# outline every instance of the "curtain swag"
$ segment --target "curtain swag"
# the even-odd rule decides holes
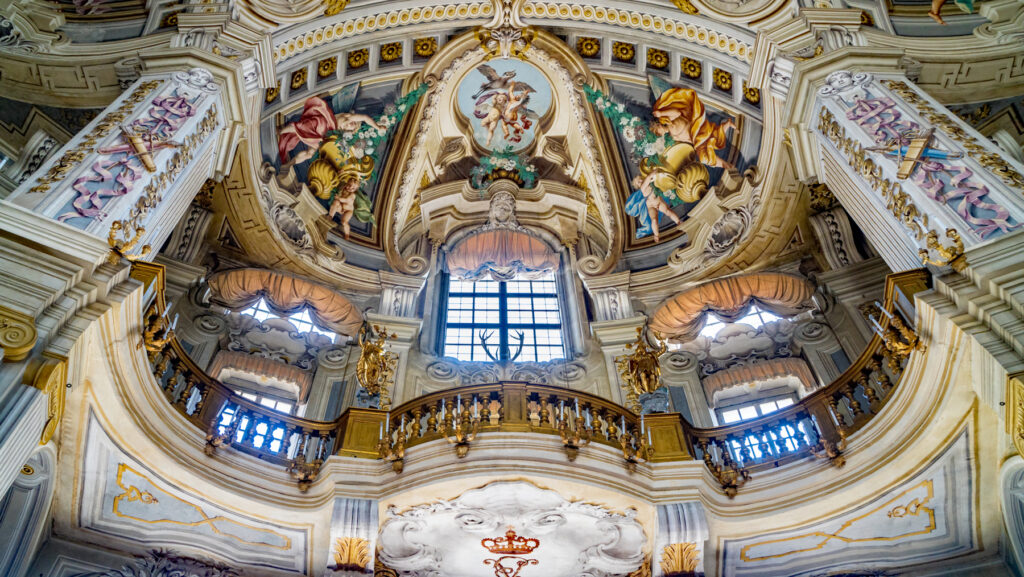
[[[663,334],[668,338],[680,341],[691,340],[697,336],[704,325],[708,314],[713,314],[725,322],[735,322],[748,313],[751,305],[755,304],[764,310],[786,317],[811,309],[811,298],[816,287],[802,278],[780,273],[754,273],[745,275],[713,280],[682,292],[671,298],[655,311],[649,324],[650,328]]]
[[[457,243],[448,253],[447,264],[450,273],[456,278],[474,281],[489,276],[495,280],[508,280],[514,277],[527,278],[535,278],[558,268],[559,258],[544,242],[522,230],[506,228],[497,228],[474,233]]]
[[[346,335],[356,335],[363,322],[361,313],[352,302],[331,289],[291,275],[263,269],[238,269],[212,275],[208,282],[213,294],[211,301],[236,312],[246,309],[263,297],[273,312],[286,316],[296,313],[307,307],[314,323],[319,327]]]

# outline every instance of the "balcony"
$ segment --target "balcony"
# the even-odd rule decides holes
[[[421,445],[444,439],[453,446],[453,460],[467,455],[477,437],[499,432],[547,435],[571,462],[590,445],[604,445],[622,454],[622,465],[632,472],[638,465],[701,459],[726,495],[732,498],[753,475],[800,460],[819,458],[841,468],[845,462],[846,441],[882,411],[893,395],[911,355],[924,349],[914,329],[913,295],[927,288],[928,276],[923,270],[889,275],[874,337],[859,358],[836,380],[788,407],[760,418],[723,427],[700,429],[692,427],[678,414],[637,415],[626,408],[596,396],[555,386],[510,382],[466,386],[420,396],[387,411],[350,408],[333,422],[312,421],[287,415],[242,398],[195,364],[168,327],[163,290],[163,268],[156,264],[135,263],[132,275],[147,285],[150,296],[142,335],[155,379],[170,404],[206,435],[206,454],[230,448],[285,468],[305,491],[317,477],[324,462],[332,456],[388,460],[397,474],[402,472],[406,453]]]

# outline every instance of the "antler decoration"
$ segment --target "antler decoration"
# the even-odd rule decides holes
[[[360,330],[358,343],[361,349],[360,356],[357,363],[356,374],[358,381],[370,395],[379,395],[379,409],[389,411],[391,400],[388,393],[388,385],[393,381],[398,360],[398,354],[385,350],[390,340],[398,337],[395,333],[388,334],[386,328],[375,324],[372,328],[378,337],[374,340],[367,338],[367,327],[365,324]]]
[[[661,386],[660,367],[659,357],[667,351],[667,345],[661,335],[655,332],[654,336],[659,343],[659,347],[655,349],[649,346],[643,334],[643,327],[637,327],[637,342],[626,345],[627,351],[633,351],[615,358],[615,362],[624,383],[623,387],[627,392],[627,399],[633,412],[638,414],[642,411],[639,402],[639,396],[653,392]]]

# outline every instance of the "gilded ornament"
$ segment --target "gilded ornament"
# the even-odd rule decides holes
[[[402,42],[392,42],[381,45],[380,50],[380,57],[381,61],[387,63],[397,61],[402,57],[403,51],[403,46]]]
[[[631,63],[635,61],[635,45],[625,42],[615,41],[612,46],[613,56],[617,61]]]
[[[305,86],[308,78],[308,73],[307,68],[303,67],[294,71],[291,76],[290,84],[291,90],[297,90]]]
[[[686,14],[695,15],[699,14],[698,9],[688,0],[673,0],[674,5],[680,10]]]
[[[32,466],[25,464],[21,469],[21,474],[29,476],[34,474],[35,472],[34,468]]]
[[[389,344],[389,339],[397,338],[397,333],[387,334],[386,328],[376,325],[372,327],[377,336],[376,340],[371,340],[367,336],[367,327],[365,324],[360,330],[358,343],[361,350],[360,356],[357,362],[356,375],[361,386],[371,395],[379,395],[379,408],[383,410],[390,410],[390,399],[388,393],[388,385],[393,381],[398,360],[398,354],[386,350]]]
[[[178,10],[180,11],[171,12],[164,15],[161,20],[160,24],[160,28],[175,27],[178,25],[179,15],[182,11]]]
[[[367,65],[369,58],[369,49],[364,48],[350,51],[347,56],[347,60],[349,69],[358,69]]]
[[[630,352],[615,358],[616,365],[624,382],[623,388],[627,389],[627,395],[633,411],[639,414],[639,396],[651,393],[661,387],[661,375],[659,357],[667,351],[666,341],[658,333],[654,333],[655,339],[660,343],[657,349],[649,346],[642,327],[637,327],[637,337],[636,342],[627,344],[625,348]]]
[[[699,561],[698,559],[699,551],[696,543],[683,542],[666,545],[662,551],[660,564],[662,572],[668,576],[693,573],[697,570]]]
[[[577,52],[582,56],[588,58],[595,58],[600,54],[601,42],[599,38],[589,37],[578,37],[576,43]]]
[[[333,550],[334,565],[333,571],[364,571],[371,561],[370,549],[368,540],[356,537],[343,537],[335,539]]]
[[[414,52],[418,57],[428,58],[432,56],[436,53],[438,46],[437,38],[429,37],[427,38],[421,38],[415,39],[413,43]]]
[[[350,0],[324,0],[324,4],[325,8],[324,13],[325,16],[333,16],[339,14],[348,4]]]
[[[24,360],[35,345],[37,337],[37,333],[34,323],[34,318],[0,305],[0,353],[4,362],[15,362]]]
[[[968,266],[964,253],[964,244],[957,230],[949,227],[946,231],[946,237],[951,242],[946,247],[940,242],[936,231],[930,231],[926,236],[926,248],[920,249],[919,254],[923,264],[929,264],[941,267],[949,266],[959,273]],[[938,255],[936,259],[931,258],[932,253]]]
[[[106,136],[115,129],[119,129],[124,120],[131,114],[137,104],[145,100],[152,91],[162,84],[162,80],[150,80],[139,84],[117,109],[104,116],[80,142],[76,147],[65,152],[61,157],[47,172],[30,191],[34,193],[47,192],[53,183],[64,179],[71,170],[84,160],[87,155],[93,151],[98,141]]]
[[[318,77],[322,79],[334,75],[337,70],[337,56],[333,56],[319,61],[317,68]]]
[[[663,69],[667,68],[669,61],[669,56],[667,51],[654,48],[648,48],[647,53],[647,63],[648,67],[658,69]]]
[[[273,87],[267,88],[265,94],[265,102],[270,103],[277,99],[280,93],[280,83],[279,83]]]
[[[1018,454],[1024,456],[1024,371],[1008,375],[1007,382],[1007,409],[1006,422],[1013,442]]]
[[[715,68],[713,75],[713,80],[714,86],[720,90],[727,92],[731,92],[733,84],[732,74],[726,71]]]
[[[36,372],[33,381],[32,385],[43,392],[47,397],[47,420],[40,438],[40,445],[48,443],[52,438],[63,416],[67,386],[67,359],[46,358]]]
[[[861,11],[860,20],[861,25],[865,26],[869,26],[874,27],[874,21],[872,16],[869,12],[865,11]]]
[[[320,457],[310,461],[301,451],[295,458],[291,460],[286,471],[290,476],[297,481],[298,487],[301,492],[306,492],[314,481],[318,478],[324,461]]]
[[[760,101],[760,90],[755,87],[749,87],[745,80],[743,83],[743,91],[744,99],[749,103],[755,105],[759,105]]]
[[[839,203],[827,185],[820,183],[816,183],[808,186],[810,197],[810,207],[816,214],[832,208]]]
[[[483,28],[478,28],[475,35],[481,46],[487,53],[484,60],[486,61],[496,57],[506,58],[515,57],[522,60],[526,59],[525,53],[530,48],[537,32],[531,27],[518,28],[507,22],[495,29]]]
[[[700,61],[687,57],[683,57],[681,60],[681,73],[688,78],[695,79],[700,79],[702,74],[702,65]]]

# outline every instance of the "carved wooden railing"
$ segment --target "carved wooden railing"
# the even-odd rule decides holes
[[[889,275],[875,335],[864,352],[838,379],[789,407],[757,419],[717,428],[693,429],[679,414],[648,414],[642,419],[626,408],[597,396],[553,386],[513,382],[473,385],[427,394],[385,412],[372,409],[349,408],[336,421],[324,422],[293,417],[242,398],[196,365],[170,329],[165,313],[163,266],[137,261],[131,275],[147,285],[147,308],[143,338],[155,379],[171,405],[207,434],[206,453],[211,454],[225,445],[286,467],[304,491],[316,477],[324,460],[331,455],[391,460],[396,473],[402,470],[406,448],[446,438],[459,457],[465,456],[478,434],[490,432],[528,432],[557,436],[571,461],[591,442],[621,449],[626,466],[632,470],[637,463],[702,459],[728,495],[733,497],[753,472],[817,454],[837,466],[843,466],[846,439],[876,415],[891,397],[911,353],[922,347],[913,328],[913,294],[926,289],[929,278],[924,270]]]
[[[842,467],[845,462],[846,439],[878,414],[891,397],[912,352],[923,348],[914,329],[913,295],[928,288],[930,275],[923,269],[888,275],[884,301],[872,320],[876,332],[863,353],[833,382],[812,393],[793,405],[760,418],[718,428],[698,429],[683,423],[693,454],[704,461],[730,498],[749,478],[751,472],[771,468],[813,455],[828,459],[835,466]]]

